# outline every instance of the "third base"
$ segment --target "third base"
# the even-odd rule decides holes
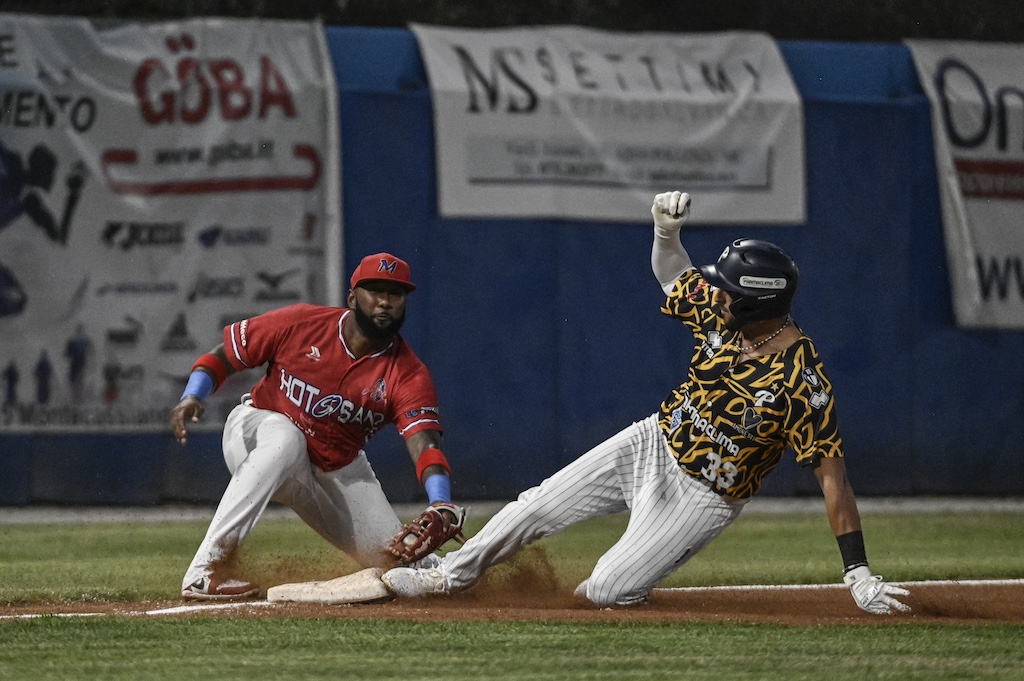
[[[384,571],[379,568],[368,568],[352,574],[325,581],[316,581],[278,585],[267,589],[267,600],[271,602],[287,602],[337,604],[348,604],[382,602],[394,598],[384,585],[380,578]]]

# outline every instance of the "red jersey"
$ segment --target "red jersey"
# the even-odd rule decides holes
[[[380,352],[356,359],[346,345],[341,332],[345,319],[352,313],[351,309],[301,304],[295,304],[232,324],[224,329],[225,352],[232,365],[240,371],[268,364],[266,374],[251,391],[252,406],[285,414],[305,434],[309,459],[324,471],[337,470],[354,460],[363,445],[384,425],[394,422],[404,439],[421,430],[441,430],[436,392],[427,368],[400,336]]]

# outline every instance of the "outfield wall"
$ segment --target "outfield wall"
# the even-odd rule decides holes
[[[414,39],[408,30],[328,27],[327,36],[340,88],[346,273],[367,253],[387,249],[409,260],[419,288],[412,296],[405,335],[431,369],[440,394],[448,454],[456,473],[455,494],[460,499],[511,498],[630,422],[648,416],[685,371],[691,339],[681,326],[659,314],[660,290],[650,271],[650,216],[638,215],[636,224],[579,223],[539,220],[441,220],[437,215],[430,92]],[[819,344],[836,387],[837,406],[854,486],[861,495],[1024,495],[1022,333],[958,330],[953,322],[936,184],[929,107],[903,45],[781,42],[782,51],[804,100],[807,150],[808,222],[802,226],[687,227],[684,240],[695,262],[711,261],[737,236],[755,236],[786,246],[801,266],[802,282],[793,313],[797,321]],[[128,504],[217,500],[228,478],[219,454],[219,433],[197,433],[183,449],[166,434],[0,435],[0,503]],[[389,496],[397,502],[420,500],[411,463],[392,428],[366,448]],[[816,492],[813,476],[787,461],[769,481],[765,495],[797,495]]]

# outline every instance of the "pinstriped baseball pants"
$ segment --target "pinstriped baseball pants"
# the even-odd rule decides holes
[[[464,546],[444,557],[442,564],[453,592],[474,585],[488,567],[507,560],[527,545],[585,519],[629,510],[627,527],[621,538],[600,558],[585,585],[587,599],[600,606],[639,604],[649,599],[652,589],[696,554],[738,517],[744,503],[728,502],[699,481],[681,471],[659,429],[656,414],[627,427],[505,506]]]

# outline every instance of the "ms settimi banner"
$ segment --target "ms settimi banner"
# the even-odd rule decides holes
[[[195,358],[220,342],[223,325],[288,303],[323,301],[325,234],[338,228],[339,148],[336,137],[335,84],[319,23],[206,19],[161,23],[95,23],[79,18],[0,14],[0,430],[164,428]],[[241,374],[211,399],[208,424],[255,379]]]
[[[501,30],[458,29],[413,25],[430,83],[434,109],[439,208],[444,217],[541,217],[604,221],[648,222],[652,195],[677,188],[694,196],[693,221],[706,224],[743,223],[802,223],[805,219],[805,181],[802,103],[776,43],[767,35],[744,32],[704,34],[613,33],[576,27],[541,27]]]
[[[956,321],[963,328],[1024,329],[1024,130],[1024,45],[907,40],[922,85],[931,102],[934,142],[946,248]]]

